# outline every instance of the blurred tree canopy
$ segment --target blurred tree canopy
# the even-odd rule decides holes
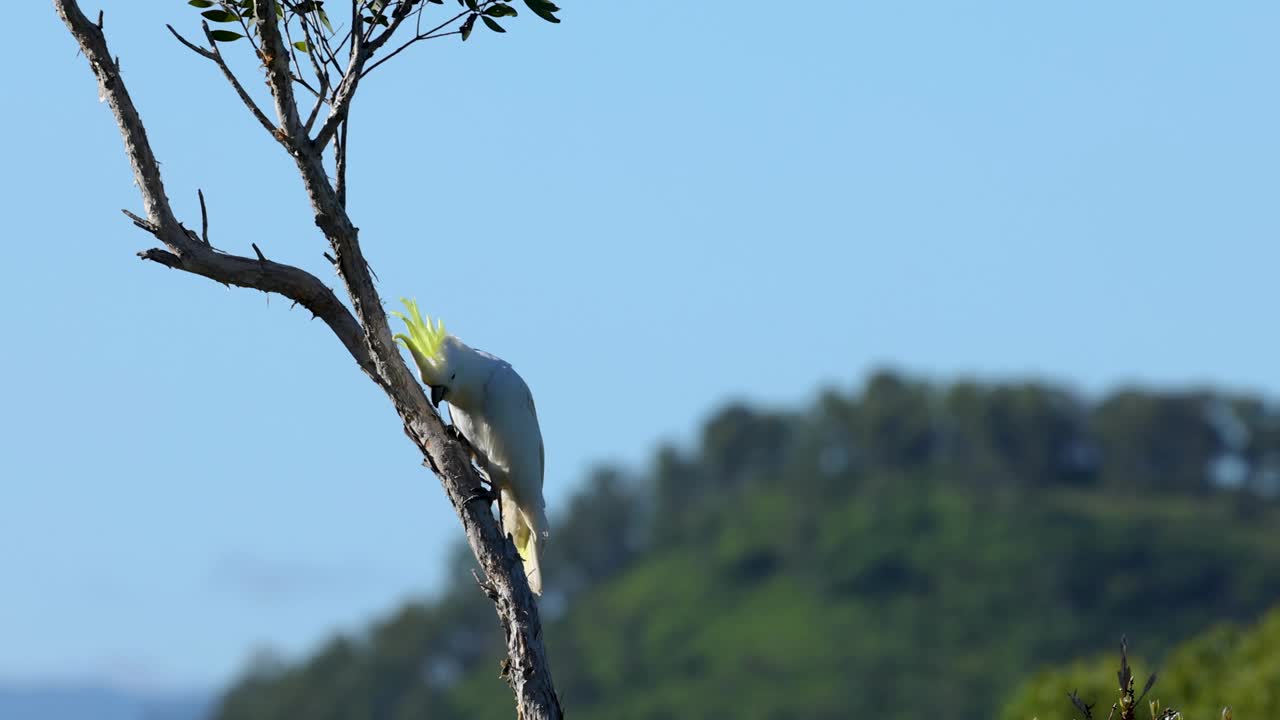
[[[546,559],[545,636],[567,713],[586,718],[989,718],[1029,674],[1109,647],[1126,632],[1148,657],[1158,657],[1183,638],[1223,620],[1250,620],[1280,599],[1280,545],[1273,540],[1280,514],[1280,411],[1260,399],[1209,392],[1119,391],[1095,402],[1049,384],[929,383],[881,371],[856,392],[823,391],[811,407],[787,413],[734,404],[712,415],[692,448],[661,447],[644,469],[597,468],[558,514]],[[294,663],[255,663],[223,699],[218,720],[388,720],[509,717],[509,698],[498,679],[501,637],[484,598],[463,572],[469,560],[459,553],[456,586],[435,599],[409,605],[355,637],[337,638],[313,657]],[[1190,670],[1161,682],[1169,700],[1200,702],[1182,684],[1196,681]],[[1260,692],[1223,684],[1222,694],[1243,705]],[[1034,705],[1042,719],[1059,709],[1071,682],[1062,681],[1054,704]],[[1041,675],[1037,683],[1057,683],[1060,675]],[[1224,645],[1222,653],[1257,652]]]
[[[1255,625],[1247,627],[1226,623],[1214,626],[1175,648],[1158,668],[1158,679],[1148,697],[1160,700],[1162,705],[1177,708],[1186,720],[1220,720],[1224,707],[1231,707],[1233,718],[1280,718],[1280,607],[1276,607]],[[1102,708],[1116,696],[1114,657],[1102,656],[1040,673],[1023,684],[1004,708],[1000,720],[1067,720],[1077,716],[1066,701],[1066,692],[1077,689],[1081,698]]]

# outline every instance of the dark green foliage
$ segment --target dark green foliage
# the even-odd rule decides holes
[[[1115,394],[1099,407],[1094,418],[1107,462],[1104,481],[1116,485],[1145,490],[1175,488],[1180,490],[1195,491],[1208,489],[1203,481],[1206,469],[1217,454],[1224,449],[1222,440],[1208,417],[1209,399],[1205,394],[1180,394],[1160,395],[1131,391]]]
[[[553,23],[558,23],[561,21],[553,14],[561,9],[553,3],[546,0],[523,0],[529,9],[543,19]]]
[[[239,20],[239,16],[234,12],[222,10],[208,10],[200,14],[213,22],[224,23],[235,22]]]
[[[936,386],[880,372],[856,395],[827,391],[805,412],[764,412],[736,404],[710,417],[693,449],[660,448],[651,467],[637,477],[605,467],[592,472],[583,490],[559,511],[545,563],[544,627],[555,677],[568,713],[582,718],[992,718],[1002,699],[1039,668],[1098,651],[1125,632],[1157,657],[1181,638],[1223,619],[1250,619],[1280,596],[1280,544],[1273,541],[1280,511],[1266,495],[1280,445],[1280,417],[1260,401],[1202,393],[1121,392],[1093,404],[1061,389],[1038,384]],[[497,677],[502,648],[492,610],[465,572],[470,559],[459,550],[454,588],[438,601],[407,607],[357,640],[336,642],[307,663],[248,674],[228,695],[220,720],[315,719],[504,718],[512,715],[510,694]],[[1233,491],[1221,490],[1217,470],[1225,456],[1235,460]]]
[[[469,39],[478,17],[491,30],[498,33],[507,32],[495,19],[517,17],[520,13],[508,2],[497,0],[458,0],[458,4],[466,10],[451,18],[443,16],[444,24],[437,29],[443,35],[458,34],[463,41]],[[301,2],[276,2],[276,13],[286,28],[293,28],[299,32],[315,32],[322,46],[327,41],[339,45],[346,41],[338,37],[325,9],[325,0],[305,0]],[[358,9],[364,29],[361,33],[368,35],[371,28],[391,28],[391,18],[420,13],[430,4],[441,5],[442,0],[359,0]],[[187,0],[187,4],[202,10],[201,15],[209,21],[217,23],[237,23],[246,31],[256,22],[252,0]],[[559,23],[560,19],[554,14],[561,9],[549,0],[523,0],[533,13],[547,22]],[[317,59],[332,59],[332,47],[325,52],[314,43],[295,41],[291,46],[304,53],[321,52]],[[214,31],[214,40],[229,42],[242,38],[243,34],[226,31]],[[456,22],[456,30],[444,31]]]
[[[1158,701],[1157,707],[1138,703],[1137,716],[1146,718],[1145,711],[1158,718],[1166,706],[1178,707],[1184,720],[1218,720],[1222,718],[1280,718],[1280,606],[1255,625],[1246,628],[1231,624],[1217,625],[1178,646],[1161,662],[1157,682],[1147,696],[1148,701]],[[1001,720],[1067,720],[1084,714],[1061,702],[1069,688],[1085,701],[1097,704],[1094,717],[1103,718],[1117,694],[1115,675],[1106,671],[1115,661],[1104,656],[1038,674],[1024,683],[1005,706],[1000,716]]]

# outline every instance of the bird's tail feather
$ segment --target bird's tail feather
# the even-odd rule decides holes
[[[521,553],[525,571],[530,588],[534,594],[541,595],[542,589],[542,582],[537,537],[532,533],[527,531],[526,525],[527,539],[524,549]]]
[[[501,488],[502,525],[503,533],[511,536],[521,557],[530,588],[536,594],[541,594],[542,586],[538,549],[539,539],[538,535],[530,525],[522,508],[518,505],[514,496],[507,488]]]

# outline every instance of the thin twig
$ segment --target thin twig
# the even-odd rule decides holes
[[[261,57],[260,49],[254,39],[254,33],[244,19],[242,13],[238,7],[228,7],[228,3],[224,2],[223,7],[234,15],[243,31],[245,37],[254,51],[254,57]]]
[[[311,65],[314,75],[318,78],[319,90],[316,100],[304,124],[304,133],[309,135],[322,107],[329,101],[330,77],[328,70],[316,59],[319,51],[315,45],[305,16],[300,19],[300,24],[308,50],[306,54]],[[297,71],[301,74],[301,68]]]
[[[408,11],[402,12],[403,5],[397,6],[396,10],[392,15],[392,20],[385,30],[376,37],[373,36],[373,30],[376,30],[376,23],[371,29],[367,43],[367,52],[369,57],[372,57],[390,38],[396,34],[402,23],[406,20],[410,13]],[[425,6],[428,3],[421,3]]]
[[[127,209],[123,209],[120,211],[132,221],[134,225],[153,234],[159,231],[159,227],[152,222],[135,214]]]
[[[361,79],[364,62],[368,59],[359,34],[355,33],[352,40],[357,45],[351,57],[349,65],[335,91],[329,115],[314,137],[313,144],[316,150],[322,152],[337,130],[339,124],[344,121]]]
[[[178,41],[188,48],[202,57],[211,60],[215,60],[216,55],[208,49],[201,47],[189,41],[179,33],[176,30],[173,25],[165,25]]]
[[[206,204],[202,189],[198,189],[198,197],[201,211],[202,225],[201,238],[205,245],[210,245],[208,230],[209,224]]]
[[[315,17],[309,19],[315,29],[315,36],[318,41],[318,47],[324,51],[323,59],[326,65],[331,65],[340,73],[342,68],[341,64],[337,59],[336,52],[331,44],[319,20],[319,10],[312,11]],[[338,44],[339,49],[346,42],[346,36]]]
[[[204,48],[196,45],[187,40],[170,25],[166,25],[170,32],[184,45],[201,56],[214,62],[234,89],[241,101],[262,126],[274,137],[277,133],[275,127],[248,93],[226,63],[207,23],[202,23],[202,28],[210,44],[210,48]]]
[[[435,33],[464,17],[472,13],[468,10],[460,13],[424,33],[420,33],[407,41],[390,53],[368,67],[363,71],[363,75],[367,75],[382,64],[391,59],[417,42],[453,34],[457,34],[456,31],[437,35]]]
[[[292,37],[288,20],[282,23],[285,33],[287,49],[291,58],[291,64],[298,68],[294,76],[295,82],[302,86],[319,99],[322,91],[313,88],[302,76],[302,67],[301,63],[298,59],[295,46]],[[320,84],[318,79],[316,84]]]

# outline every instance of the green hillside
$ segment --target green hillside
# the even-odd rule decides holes
[[[812,407],[791,413],[731,406],[708,420],[690,449],[660,448],[647,469],[593,471],[569,508],[561,508],[546,559],[545,631],[553,669],[568,714],[585,718],[992,718],[1024,679],[1049,666],[1110,648],[1125,633],[1150,657],[1160,657],[1176,642],[1219,621],[1252,619],[1280,599],[1280,511],[1272,500],[1280,486],[1280,413],[1259,399],[1202,392],[1119,392],[1092,403],[1060,388],[1034,384],[925,384],[882,372],[856,394],[825,392]],[[356,637],[336,639],[314,657],[296,666],[259,662],[229,691],[218,715],[219,720],[511,718],[511,695],[497,675],[501,651],[494,613],[466,574],[467,556],[457,552],[455,588],[436,601],[408,606]]]

